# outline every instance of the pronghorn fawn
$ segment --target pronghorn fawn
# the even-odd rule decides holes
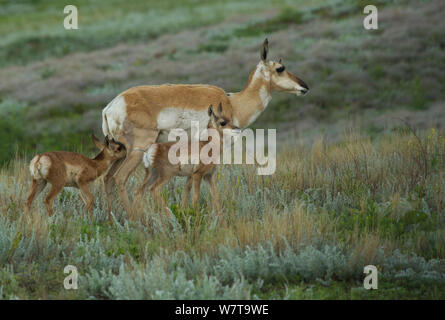
[[[95,146],[102,151],[95,158],[91,159],[78,153],[61,151],[50,152],[37,155],[32,159],[29,169],[33,180],[30,192],[26,202],[25,212],[28,212],[35,197],[39,195],[44,189],[48,182],[51,184],[51,189],[45,198],[44,203],[49,215],[53,216],[53,202],[56,197],[64,187],[75,187],[80,189],[81,197],[85,204],[86,210],[89,214],[90,220],[92,220],[92,207],[94,198],[89,189],[89,184],[102,175],[115,160],[125,157],[126,151],[123,145],[113,140],[111,141],[105,138],[105,144],[101,143],[93,134],[92,139]]]
[[[137,194],[141,194],[148,184],[150,192],[158,203],[165,209],[165,204],[160,194],[160,188],[174,176],[183,176],[188,177],[186,183],[182,201],[184,206],[186,206],[191,188],[193,183],[193,205],[197,206],[200,193],[201,182],[203,178],[209,185],[211,189],[212,203],[214,209],[219,213],[221,212],[220,198],[216,183],[216,165],[214,161],[207,161],[205,164],[200,157],[198,164],[192,164],[191,157],[191,140],[188,138],[188,154],[186,159],[182,159],[178,164],[172,164],[169,158],[169,150],[174,144],[180,142],[168,142],[152,144],[148,151],[144,153],[143,161],[146,168],[146,176],[142,185]],[[228,119],[222,115],[222,108],[220,103],[216,114],[211,104],[208,109],[208,113],[210,120],[208,123],[208,128],[217,130],[219,141],[215,142],[219,144],[219,150],[222,151],[223,142],[222,135],[225,128],[232,135],[240,134],[240,129],[232,124],[232,120]],[[199,150],[196,150],[200,153],[202,148],[207,144],[214,141],[199,141]],[[216,157],[220,157],[221,151],[219,155],[211,155],[212,159]],[[187,165],[182,161],[186,160]]]

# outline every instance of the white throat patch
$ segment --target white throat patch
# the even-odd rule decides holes
[[[270,93],[266,88],[263,84],[259,92],[259,95],[263,105],[264,110],[265,109],[270,101],[271,101],[272,97]]]

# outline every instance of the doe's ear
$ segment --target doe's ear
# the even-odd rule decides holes
[[[213,112],[212,105],[209,105],[208,110],[208,114],[210,118],[213,114]]]
[[[263,43],[263,45],[260,52],[261,54],[261,58],[264,62],[265,61],[267,60],[268,52],[269,48],[268,50],[268,39],[266,38]]]
[[[105,148],[105,147],[94,135],[93,133],[91,137],[94,144],[97,148],[101,150]]]

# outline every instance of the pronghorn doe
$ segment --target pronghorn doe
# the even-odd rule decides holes
[[[210,104],[215,106],[221,101],[224,115],[232,120],[234,125],[240,128],[245,128],[256,120],[261,113],[265,110],[272,98],[272,92],[276,91],[294,94],[298,96],[304,95],[310,90],[305,82],[287,70],[281,61],[269,60],[268,56],[269,46],[266,38],[260,52],[261,59],[251,73],[247,84],[243,90],[233,93],[227,93],[221,88],[210,85],[198,85],[170,84],[133,87],[121,93],[104,108],[102,115],[103,119],[102,126],[104,135],[123,143],[127,151],[126,157],[115,162],[108,172],[104,179],[107,198],[108,210],[111,211],[113,185],[115,184],[128,216],[132,209],[131,203],[125,186],[130,175],[136,168],[142,160],[144,152],[155,142],[165,142],[169,132],[174,129],[178,128],[190,130],[191,120],[199,121],[201,130],[206,129],[208,120],[207,109]],[[231,67],[234,71],[238,69],[235,65]]]
[[[212,201],[213,208],[219,213],[221,212],[220,198],[216,183],[216,164],[213,162],[206,164],[199,159],[199,164],[191,164],[191,142],[189,138],[188,143],[188,153],[187,164],[172,164],[168,157],[170,148],[177,142],[168,142],[152,144],[148,151],[144,153],[143,161],[146,168],[146,176],[142,184],[137,193],[141,194],[148,184],[149,190],[159,205],[166,209],[164,201],[160,195],[160,188],[174,176],[184,176],[188,177],[186,183],[182,200],[183,206],[187,206],[188,196],[193,183],[193,205],[196,206],[198,202],[202,177],[208,183],[211,189]],[[230,135],[236,135],[240,133],[240,129],[233,125],[232,121],[222,115],[222,106],[219,104],[216,115],[211,104],[208,108],[208,114],[210,118],[208,125],[209,129],[216,129],[219,135],[220,150],[220,154],[210,156],[214,159],[220,157],[223,145],[223,141],[222,137],[224,129],[229,129]],[[211,141],[199,141],[199,154],[204,146]]]
[[[102,151],[95,158],[91,159],[78,153],[61,151],[49,152],[37,155],[32,159],[29,167],[32,178],[32,184],[30,192],[26,202],[25,212],[28,212],[35,197],[39,195],[44,189],[48,182],[51,184],[51,189],[45,198],[44,203],[50,216],[53,216],[53,202],[58,193],[65,187],[75,187],[80,189],[81,197],[85,204],[86,210],[89,214],[90,220],[92,220],[92,206],[94,198],[89,189],[88,185],[103,174],[115,160],[125,157],[126,153],[125,147],[118,142],[109,140],[105,137],[105,144],[102,143],[92,134],[92,140],[95,146]]]

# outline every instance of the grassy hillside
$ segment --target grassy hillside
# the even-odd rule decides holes
[[[275,298],[292,299],[445,299],[445,39],[444,1],[439,0],[417,1],[373,1],[379,9],[379,30],[367,31],[362,26],[364,1],[353,0],[195,1],[116,0],[70,1],[79,8],[79,30],[63,30],[63,6],[57,0],[0,1],[0,299],[171,299]],[[91,131],[101,136],[101,110],[112,98],[129,87],[142,84],[179,83],[206,83],[218,85],[230,92],[241,90],[259,59],[259,48],[265,37],[269,37],[271,58],[282,58],[286,68],[307,82],[312,91],[304,97],[275,93],[269,107],[252,126],[256,128],[277,128],[278,142],[277,172],[271,176],[258,176],[253,165],[226,166],[218,169],[218,186],[223,198],[223,219],[216,219],[210,209],[208,187],[203,186],[199,209],[178,207],[184,185],[182,178],[174,181],[174,193],[162,190],[173,214],[169,220],[155,207],[151,196],[135,197],[136,216],[129,220],[117,202],[112,223],[106,221],[104,186],[101,179],[94,184],[95,206],[93,223],[81,215],[83,206],[76,189],[65,189],[55,201],[55,215],[48,218],[40,197],[27,217],[23,214],[24,204],[31,182],[27,166],[33,153],[55,150],[76,150],[92,156]],[[379,290],[363,290],[363,266],[375,264],[379,271]],[[67,264],[75,265],[80,273],[79,290],[63,290],[64,268]],[[141,182],[143,173],[140,167],[129,180],[130,195]]]
[[[444,122],[443,103],[445,88],[445,44],[441,33],[445,28],[441,13],[445,7],[442,1],[378,1],[380,30],[367,32],[362,26],[363,16],[361,1],[284,1],[206,1],[203,6],[195,1],[134,1],[130,3],[118,1],[74,1],[79,10],[79,30],[66,30],[62,27],[63,9],[57,1],[27,1],[2,3],[0,14],[0,80],[0,128],[11,136],[8,141],[2,140],[0,162],[5,163],[16,151],[17,143],[21,153],[88,145],[83,138],[91,131],[100,132],[100,111],[112,98],[127,88],[140,84],[179,83],[207,83],[219,85],[230,92],[242,89],[259,59],[258,49],[265,37],[269,37],[271,58],[282,58],[287,68],[306,81],[312,89],[311,94],[303,98],[276,93],[267,111],[254,123],[256,127],[279,127],[284,133],[293,128],[304,134],[316,125],[317,129],[345,118],[371,120],[387,112],[412,112],[411,117],[423,128],[431,126],[441,127]],[[381,121],[362,124],[377,133],[385,129]],[[425,119],[425,114],[433,116]]]

